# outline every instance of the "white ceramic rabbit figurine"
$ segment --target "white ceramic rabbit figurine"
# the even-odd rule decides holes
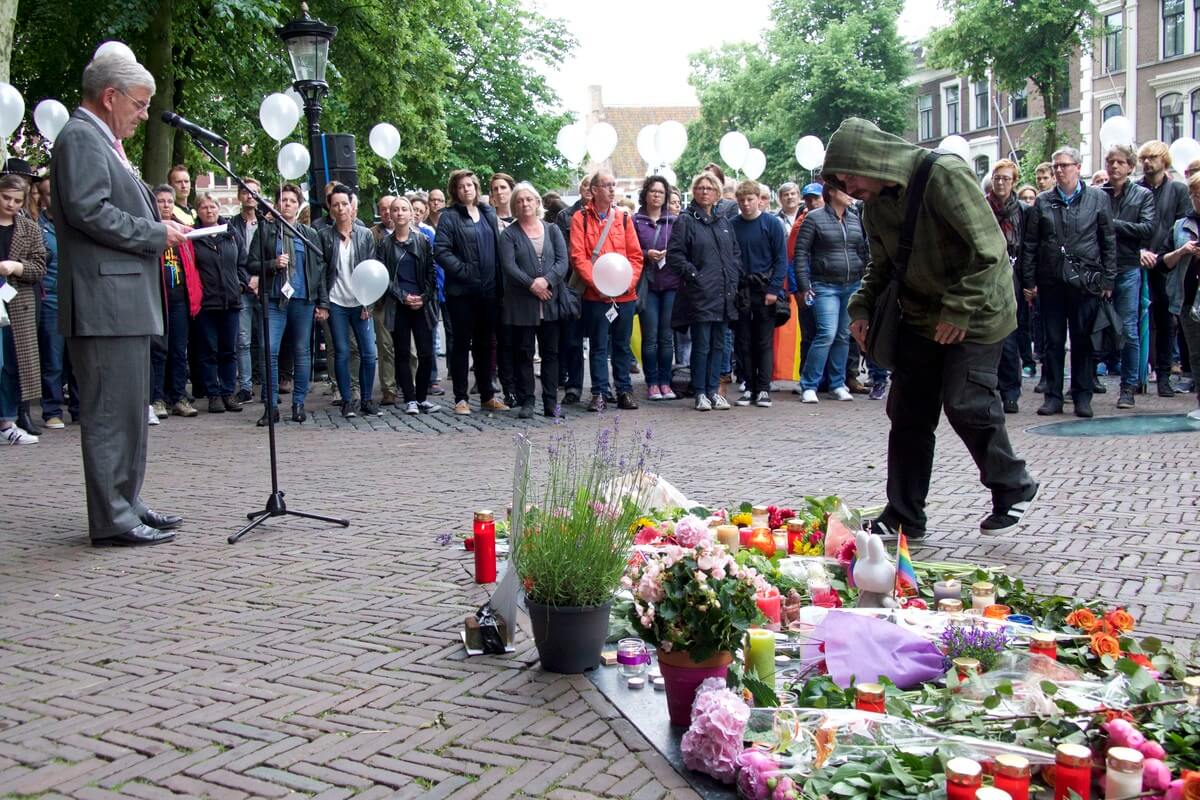
[[[897,607],[894,595],[896,569],[889,559],[881,539],[878,535],[859,531],[856,535],[857,556],[853,571],[855,584],[859,591],[857,606],[863,608]]]

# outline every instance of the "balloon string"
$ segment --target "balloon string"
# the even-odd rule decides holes
[[[389,171],[391,175],[391,191],[393,195],[399,194],[399,192],[396,177],[394,172],[392,160],[388,160]]]

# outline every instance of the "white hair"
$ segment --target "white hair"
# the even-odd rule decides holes
[[[90,62],[83,71],[82,84],[82,92],[84,99],[97,101],[106,89],[111,87],[123,92],[128,92],[132,89],[142,87],[149,88],[152,95],[156,90],[156,84],[153,75],[142,65],[119,54],[106,54]]]
[[[516,201],[519,193],[526,191],[532,194],[536,201],[536,205],[540,208],[542,204],[541,196],[534,186],[529,181],[521,181],[514,186],[510,201],[513,207],[515,208]]]

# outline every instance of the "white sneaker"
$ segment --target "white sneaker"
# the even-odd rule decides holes
[[[419,404],[415,401],[408,401],[405,406],[405,414],[416,415],[420,413]]]
[[[759,407],[768,408],[772,406],[772,402],[769,393],[765,391],[759,392],[755,401],[755,405]]]
[[[802,403],[811,404],[819,403],[819,399],[815,390],[809,390],[802,391],[801,401]]]
[[[0,437],[6,442],[11,445],[21,445],[36,444],[39,442],[39,438],[28,433],[14,424],[12,427],[0,431]]]
[[[696,397],[695,410],[704,412],[711,411],[713,407],[707,395],[701,394]]]
[[[1187,414],[1188,419],[1196,420],[1200,421],[1200,408],[1197,408]]]
[[[160,420],[156,413],[153,405],[148,405],[148,416],[147,421],[148,425],[160,425]]]
[[[748,406],[751,404],[753,396],[750,391],[743,391],[740,395],[735,404],[742,407]]]
[[[428,401],[424,401],[417,404],[420,412],[426,414],[440,411],[440,406]]]
[[[844,385],[833,390],[833,394],[836,399],[840,401],[853,401],[853,395]]]
[[[714,410],[729,410],[731,407],[726,398],[718,393],[711,396],[711,403]]]

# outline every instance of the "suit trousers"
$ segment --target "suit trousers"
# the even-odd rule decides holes
[[[923,533],[926,529],[925,504],[931,481],[937,428],[942,411],[978,466],[982,483],[992,492],[994,509],[1004,509],[1033,495],[1035,484],[1023,461],[1016,457],[1008,437],[1000,397],[997,391],[997,368],[1003,343],[981,344],[966,342],[943,346],[916,333],[906,325],[901,328],[898,359],[887,401],[887,412],[892,424],[889,436],[887,488],[888,504],[881,518],[892,525]]]
[[[1091,401],[1094,383],[1093,347],[1091,333],[1099,308],[1099,297],[1071,287],[1060,281],[1046,281],[1038,286],[1045,336],[1043,375],[1046,382],[1045,399],[1062,403],[1064,399],[1063,389],[1067,334],[1069,330],[1071,343],[1070,362],[1071,369],[1070,390],[1074,402]]]
[[[514,367],[514,392],[519,405],[534,405],[534,361],[535,345],[541,356],[541,382],[543,411],[553,411],[558,405],[558,388],[559,366],[558,351],[560,332],[560,323],[556,321],[544,321],[536,326],[509,326],[509,339],[516,357]]]
[[[146,401],[150,391],[150,336],[122,337],[68,337],[67,347],[78,383],[82,410],[81,441],[90,536],[94,540],[115,536],[141,525],[140,515],[148,509],[139,498],[145,473],[148,435]]]

